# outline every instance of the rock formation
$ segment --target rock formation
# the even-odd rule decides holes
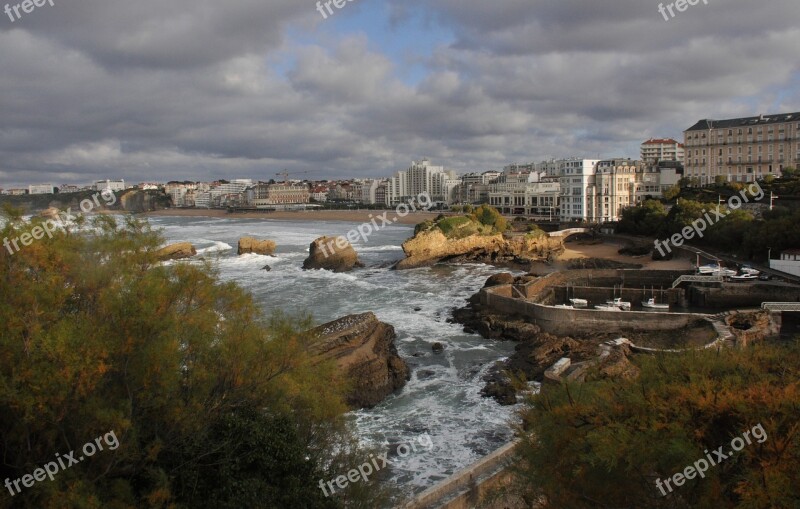
[[[59,218],[59,213],[60,213],[58,209],[54,207],[49,207],[40,213],[39,216],[45,219],[58,220]]]
[[[330,270],[334,272],[346,272],[351,270],[356,267],[363,267],[363,265],[359,260],[357,255],[351,244],[343,237],[338,237],[334,238],[325,236],[317,239],[311,243],[309,251],[309,257],[303,262],[303,269],[308,270],[317,269]]]
[[[160,261],[175,260],[189,258],[198,254],[195,248],[191,243],[183,242],[169,245],[160,249],[156,252],[156,256]]]
[[[564,249],[562,237],[554,238],[545,236],[507,235],[498,233],[490,234],[475,233],[461,238],[448,237],[438,228],[434,227],[426,230],[419,231],[402,245],[406,258],[398,263],[395,268],[400,270],[428,266],[444,261],[457,262],[475,262],[526,265],[534,261],[547,260],[553,253],[561,253]]]
[[[348,404],[354,408],[367,408],[375,406],[392,393],[402,388],[410,378],[410,371],[404,360],[399,357],[395,344],[396,334],[392,326],[379,321],[373,313],[370,312],[358,315],[351,315],[317,327],[308,332],[314,340],[312,351],[321,358],[334,360],[352,381],[352,389],[347,398]]]
[[[260,240],[250,237],[242,237],[238,243],[238,255],[249,254],[251,253],[263,255],[272,255],[276,248],[276,242],[269,240]]]

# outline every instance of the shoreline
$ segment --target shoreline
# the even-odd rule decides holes
[[[358,223],[368,223],[374,219],[380,224],[381,218],[385,216],[392,224],[400,224],[413,226],[429,219],[435,219],[442,211],[432,212],[412,212],[403,217],[399,216],[395,210],[316,210],[294,211],[256,212],[229,213],[225,210],[217,209],[163,209],[163,210],[141,213],[142,217],[198,217],[275,220],[286,221],[336,221]]]

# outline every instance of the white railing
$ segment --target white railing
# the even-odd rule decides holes
[[[724,280],[722,276],[714,275],[715,276],[693,275],[685,275],[681,276],[673,282],[672,287],[674,289],[679,285],[684,282],[723,282]]]
[[[800,311],[800,302],[764,302],[761,306],[762,309],[772,311]]]

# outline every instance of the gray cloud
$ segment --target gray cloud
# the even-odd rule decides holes
[[[509,0],[494,3],[464,0],[384,0],[392,11],[386,36],[402,36],[410,14],[423,12],[432,27],[438,25],[454,33],[454,43],[420,56],[428,73],[416,86],[409,85],[394,61],[364,34],[333,35],[315,13],[313,2],[270,0],[132,2],[81,0],[69,4],[56,1],[56,7],[41,8],[17,23],[0,22],[0,187],[33,182],[84,182],[96,178],[123,177],[130,181],[248,176],[268,179],[284,168],[322,178],[387,175],[423,155],[461,171],[496,168],[508,162],[569,155],[638,156],[638,143],[650,136],[677,136],[697,119],[800,109],[798,61],[793,52],[800,44],[800,30],[793,26],[798,10],[795,0],[769,0],[759,5],[747,0],[709,0],[665,23],[653,1]],[[276,59],[291,62],[282,74],[269,65]],[[286,35],[302,32],[302,44]]]

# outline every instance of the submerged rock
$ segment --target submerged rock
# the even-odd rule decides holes
[[[373,312],[347,316],[312,329],[309,333],[314,339],[312,350],[320,359],[333,359],[352,381],[352,390],[347,396],[347,403],[354,408],[368,408],[377,405],[389,395],[403,387],[410,378],[410,370],[405,361],[399,356],[395,344],[396,336],[394,327],[378,320]]]

